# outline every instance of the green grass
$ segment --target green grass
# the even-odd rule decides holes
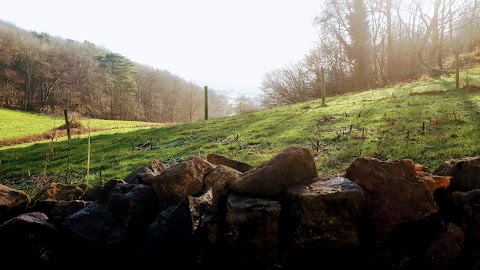
[[[444,76],[382,89],[328,98],[326,108],[318,100],[230,117],[173,126],[146,128],[124,133],[98,134],[91,138],[91,175],[86,179],[91,186],[101,180],[121,178],[155,158],[171,164],[193,155],[205,156],[209,153],[216,153],[257,166],[290,145],[295,144],[307,146],[314,151],[317,168],[320,174],[342,174],[356,157],[367,156],[385,160],[410,159],[433,170],[443,162],[450,159],[480,155],[480,91],[455,91],[454,76]],[[85,181],[87,154],[87,140],[84,135],[72,139],[70,152],[66,141],[56,140],[53,144],[53,154],[46,158],[49,151],[49,143],[42,143],[0,149],[0,175],[3,183],[28,191],[32,190],[31,175],[39,175],[46,166],[46,171],[55,181],[78,182]],[[137,145],[150,140],[156,141],[157,147],[151,150],[132,150],[132,144]],[[480,69],[468,70],[470,83],[480,85]]]
[[[58,127],[64,123],[64,118],[56,118],[40,114],[15,110],[5,109],[0,109],[0,140],[20,137],[29,136],[50,131],[54,128]],[[101,119],[90,119],[90,125],[92,129],[108,129],[129,128],[147,126],[155,125],[153,123],[136,121],[103,120]],[[88,119],[79,119],[86,127]]]
[[[4,109],[0,109],[0,139],[5,139],[18,137],[30,135],[32,134],[45,132],[53,128],[53,118],[44,115],[20,111]]]

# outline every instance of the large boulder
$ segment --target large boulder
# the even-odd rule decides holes
[[[232,184],[232,190],[238,194],[243,196],[260,197],[274,197],[284,194],[288,187],[292,186],[305,179],[314,178],[318,175],[313,155],[311,151],[307,147],[301,146],[290,146],[269,160],[241,175],[239,180]]]
[[[6,268],[10,267],[17,268],[46,269],[55,269],[56,261],[60,259],[58,251],[59,247],[59,234],[57,229],[50,223],[48,218],[44,213],[36,212],[23,214],[7,221],[0,226],[0,240],[1,238],[0,251],[1,263]]]
[[[7,186],[0,184],[0,224],[9,219],[15,216],[25,209],[29,204],[31,200],[30,196],[26,193],[22,191],[13,189]]]
[[[452,160],[445,162],[436,169],[433,174],[443,176],[451,176],[451,181],[447,191],[468,191],[480,188],[480,157],[470,157],[462,159]]]
[[[127,183],[132,184],[136,184],[138,183],[137,176],[138,174],[143,173],[157,173],[167,168],[168,167],[159,160],[153,160],[149,162],[149,163],[142,167],[134,171],[128,175],[122,180],[126,182]]]
[[[95,264],[104,267],[133,267],[141,249],[144,234],[149,225],[153,222],[158,213],[157,204],[157,200],[153,191],[149,186],[141,185],[126,184],[117,192],[113,193],[105,203],[97,203],[91,204],[69,216],[61,224],[64,229],[75,241],[71,241],[66,249],[70,248],[75,251],[71,257],[71,261],[76,261],[80,268],[85,267],[94,261],[99,261]],[[86,262],[84,258],[90,258]]]
[[[74,185],[70,184],[54,183],[49,183],[38,192],[35,195],[32,199],[32,201],[39,201],[43,200],[48,201],[59,201],[63,200],[65,201],[72,200],[76,200],[80,198],[85,192],[88,187],[84,184]]]
[[[158,173],[146,173],[137,175],[140,183],[145,183],[151,186],[155,192],[159,201],[159,206],[161,210],[166,209],[167,207],[175,205],[183,199],[190,195],[200,194],[204,192],[204,181],[205,175],[213,169],[212,165],[198,156],[192,156],[185,160]]]
[[[359,239],[357,233],[359,226],[360,217],[364,214],[365,204],[365,196],[363,191],[358,184],[345,178],[336,176],[306,184],[303,184],[292,187],[288,190],[285,206],[287,215],[286,220],[290,225],[292,236],[291,242],[289,246],[294,249],[331,248],[343,247],[352,248],[357,248],[359,245]]]
[[[120,192],[127,184],[125,181],[118,179],[113,179],[108,181],[104,184],[98,184],[92,187],[87,189],[85,193],[81,196],[81,200],[88,201],[93,201],[103,203],[107,202],[112,194]]]
[[[207,155],[207,161],[213,164],[218,165],[222,165],[227,166],[243,173],[254,168],[250,165],[249,164],[234,160],[228,158],[217,154],[211,153]]]
[[[114,216],[112,214],[107,205],[101,204],[91,204],[70,216],[65,219],[64,220],[61,225],[82,241],[93,246],[103,246],[112,245],[120,241],[124,241],[124,239],[119,240],[116,235],[124,235],[123,229],[125,224],[125,222]]]
[[[216,237],[216,226],[211,217],[210,212],[212,201],[212,193],[210,191],[198,197],[189,196],[176,205],[168,208],[161,212],[153,223],[149,226],[144,239],[144,245],[142,253],[142,258],[139,265],[139,269],[145,269],[159,261],[166,265],[173,265],[180,269],[194,269],[204,263],[205,257],[211,247],[215,245]]]
[[[446,230],[431,244],[426,253],[425,260],[426,264],[429,268],[427,269],[455,269],[454,264],[456,260],[460,254],[462,250],[464,242],[464,234],[462,230],[455,225],[451,223],[446,225]]]
[[[465,244],[476,249],[480,249],[480,189],[474,189],[474,190],[467,192],[456,191],[448,194],[448,198],[444,208],[442,210],[443,217],[447,223],[448,222],[452,223],[459,227],[465,233]]]
[[[68,217],[83,209],[89,205],[90,205],[94,202],[89,201],[77,200],[74,200],[70,201],[60,201],[55,204],[51,210],[47,215],[51,221],[52,222],[56,224],[60,224]]]
[[[376,236],[375,242],[382,244],[391,237],[394,232],[399,233],[402,228],[416,229],[408,227],[409,223],[413,226],[421,224],[423,225],[422,221],[429,222],[430,217],[438,212],[438,208],[435,202],[433,195],[425,182],[418,180],[414,163],[410,160],[403,160],[388,162],[381,161],[373,158],[357,158],[349,167],[346,172],[345,177],[357,183],[365,192],[367,209],[371,214],[371,218]],[[421,231],[417,229],[417,234]]]
[[[212,172],[206,175],[204,181],[206,189],[211,189],[213,196],[213,203],[212,207],[214,212],[223,212],[225,203],[231,184],[235,182],[240,178],[241,172],[229,167],[221,165],[217,165]]]
[[[437,189],[444,190],[449,186],[451,178],[450,176],[442,176],[434,175],[426,170],[425,167],[415,164],[416,173],[418,179],[426,183],[432,194],[434,194],[434,193]]]
[[[282,201],[283,215],[281,226],[282,232],[281,239],[283,248],[288,255],[287,266],[293,268],[307,269],[311,265],[317,261],[343,269],[349,269],[358,265],[359,261],[360,245],[362,222],[362,218],[365,214],[365,197],[362,189],[354,182],[340,176],[325,176],[325,177],[289,188],[285,200]]]
[[[281,207],[280,202],[268,199],[241,197],[234,195],[229,195],[227,203],[227,210],[224,227],[222,233],[222,258],[232,264],[233,269],[250,269],[241,267],[268,265],[276,261],[279,255],[279,226]]]

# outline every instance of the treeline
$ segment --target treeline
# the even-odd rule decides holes
[[[462,56],[462,64],[470,62],[480,62],[480,13],[478,0],[434,0],[430,1],[416,0],[409,1],[391,0],[325,0],[319,13],[313,21],[319,35],[318,45],[314,48],[299,61],[283,68],[266,73],[261,87],[265,95],[265,105],[270,106],[295,103],[321,97],[321,90],[324,83],[327,95],[335,95],[385,86],[393,83],[418,77],[424,74],[437,75],[454,69],[454,54],[458,51]],[[325,83],[322,80],[322,69],[324,73]]]
[[[106,119],[140,120],[158,122],[187,122],[204,118],[204,93],[203,86],[199,86],[169,72],[136,63],[119,54],[111,52],[87,41],[81,42],[51,36],[45,33],[29,32],[0,20],[0,107],[7,107],[51,113],[66,108],[87,116]],[[209,90],[209,118],[228,116],[231,110],[227,97]]]

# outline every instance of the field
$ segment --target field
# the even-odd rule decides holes
[[[216,153],[257,166],[290,145],[296,144],[308,146],[314,153],[319,174],[342,174],[356,157],[367,156],[383,160],[410,159],[433,170],[443,162],[450,159],[480,155],[480,90],[473,85],[480,85],[480,69],[470,69],[468,74],[470,86],[455,91],[454,75],[431,78],[427,77],[415,82],[400,84],[393,87],[327,98],[327,106],[323,107],[318,100],[230,117],[197,122],[189,124],[145,128],[127,132],[108,134],[113,131],[98,133],[91,138],[91,163],[89,173],[86,177],[88,143],[85,135],[78,135],[69,143],[61,139],[39,143],[0,148],[0,169],[1,183],[31,192],[42,173],[51,181],[95,184],[100,181],[124,177],[153,159],[158,159],[168,164],[173,164],[192,155],[205,156],[209,153]],[[136,147],[149,141],[152,145],[141,150]]]
[[[21,111],[16,110],[0,109],[0,147],[22,143],[46,140],[54,134],[52,131],[64,124],[64,117],[53,117],[41,114]],[[89,120],[85,118],[79,120],[84,126],[84,130],[72,130],[72,133],[83,133],[87,132],[88,122],[90,125],[90,129],[94,131],[131,128],[135,128],[157,126],[161,124],[136,121],[127,121],[94,119]],[[54,133],[58,136],[66,134],[65,130],[60,130]]]

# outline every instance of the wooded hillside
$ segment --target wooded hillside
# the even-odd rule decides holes
[[[66,108],[91,117],[107,119],[139,120],[157,122],[186,122],[204,118],[204,97],[203,86],[199,86],[165,70],[161,70],[133,62],[125,57],[87,41],[82,42],[51,36],[45,33],[29,32],[0,20],[0,107],[17,108],[49,113]],[[231,112],[226,97],[209,91],[209,118],[226,116]]]

